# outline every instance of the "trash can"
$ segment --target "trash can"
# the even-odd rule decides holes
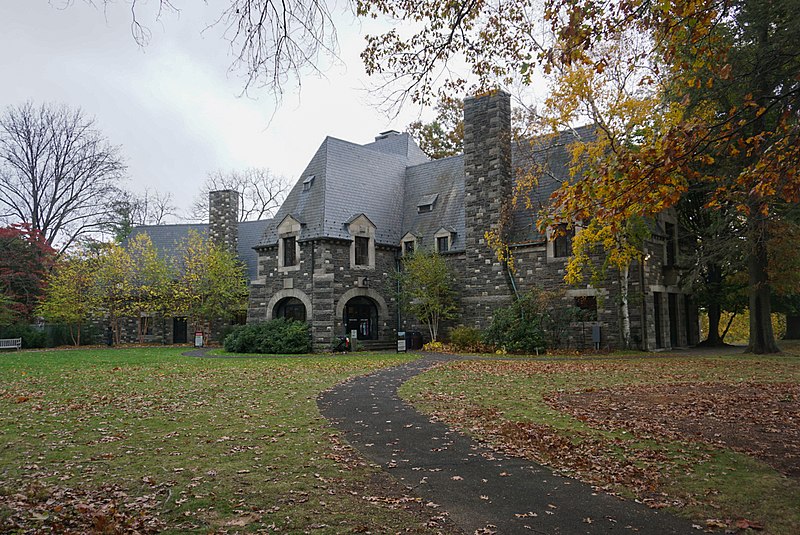
[[[422,333],[418,331],[406,332],[406,345],[407,349],[414,350],[420,350],[423,346],[423,342]]]

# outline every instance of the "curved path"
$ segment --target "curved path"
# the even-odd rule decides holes
[[[639,504],[594,491],[590,486],[555,474],[546,468],[526,460],[503,456],[481,447],[471,439],[425,417],[398,398],[397,389],[402,383],[448,357],[443,355],[423,354],[423,358],[400,366],[384,369],[369,375],[351,379],[321,394],[317,402],[322,414],[341,430],[348,442],[364,456],[382,467],[421,497],[440,506],[457,525],[469,533],[485,528],[501,534],[518,533],[571,534],[632,533],[657,535],[697,533],[690,522]]]

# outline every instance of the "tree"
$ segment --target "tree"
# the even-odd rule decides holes
[[[249,168],[242,171],[232,170],[227,172],[219,171],[210,173],[193,202],[191,210],[192,218],[201,221],[208,221],[209,211],[209,192],[221,190],[236,190],[239,194],[239,221],[258,220],[271,217],[280,206],[289,188],[289,184],[284,177],[273,175],[267,168]]]
[[[100,245],[97,249],[96,267],[94,273],[94,284],[98,297],[98,306],[99,312],[105,315],[112,333],[114,343],[119,344],[121,340],[120,320],[126,315],[132,285],[131,278],[132,267],[131,258],[122,246],[114,242]]]
[[[4,295],[10,304],[10,308],[16,318],[23,321],[32,321],[35,309],[44,292],[47,276],[55,258],[55,252],[40,233],[26,224],[16,224],[11,226],[0,228],[0,288],[4,288]]]
[[[145,341],[144,337],[150,327],[153,315],[166,313],[170,307],[168,302],[172,289],[172,273],[166,260],[159,255],[149,236],[145,233],[139,233],[127,243],[124,250],[129,258],[129,268],[127,288],[129,292],[125,299],[124,314],[138,320],[138,336],[140,344]]]
[[[117,197],[119,181],[123,178],[126,169],[119,155],[119,149],[110,145],[97,129],[94,120],[84,116],[80,109],[70,109],[64,106],[42,105],[38,108],[29,102],[23,105],[8,107],[0,119],[0,216],[6,219],[29,223],[32,229],[42,234],[49,245],[58,243],[61,250],[66,249],[79,237],[102,227],[111,212],[111,202]]]
[[[10,325],[14,323],[17,317],[17,315],[13,307],[14,301],[5,294],[5,290],[0,285],[0,327]]]
[[[44,298],[38,308],[38,313],[48,321],[58,323],[68,324],[73,343],[78,347],[81,343],[82,326],[99,313],[101,300],[95,278],[95,273],[98,258],[91,256],[86,249],[69,254],[61,256],[49,276],[47,288]]]
[[[401,297],[407,311],[426,324],[432,341],[437,341],[441,321],[455,317],[457,309],[451,284],[453,277],[444,258],[438,254],[424,251],[418,251],[411,255],[404,257],[400,276]]]
[[[432,159],[439,159],[460,154],[463,150],[463,108],[461,99],[450,97],[441,97],[437,105],[437,116],[431,123],[416,121],[408,125],[407,131],[417,143],[422,150]]]
[[[212,321],[216,319],[230,319],[238,312],[246,308],[248,292],[244,266],[233,253],[192,231],[184,243],[176,247],[181,253],[176,266],[178,274],[173,290],[171,310],[174,315],[186,315],[195,329],[205,332],[207,338],[210,334]]]
[[[291,80],[299,83],[304,73],[320,73],[320,63],[326,60],[337,60],[338,46],[336,31],[328,4],[322,0],[229,0],[214,17],[216,21],[212,26],[222,28],[224,40],[228,41],[234,58],[232,69],[243,71],[245,78],[244,91],[253,86],[264,88],[278,100],[282,94],[284,86]],[[131,0],[130,11],[132,15],[132,33],[138,43],[145,46],[151,35],[147,24],[159,21],[164,13],[177,12],[179,4],[176,0],[159,0],[153,3]],[[101,0],[107,8],[115,0]],[[150,8],[151,14],[142,14],[145,5]]]
[[[162,225],[170,218],[177,217],[178,209],[174,206],[171,192],[164,194],[147,189],[140,194],[122,190],[119,197],[111,203],[111,212],[109,220],[104,227],[105,232],[112,234],[114,240],[120,243],[130,235],[134,227],[146,225]]]

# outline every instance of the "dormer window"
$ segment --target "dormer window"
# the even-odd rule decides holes
[[[451,228],[445,228],[443,227],[434,234],[436,252],[440,254],[450,251],[455,235],[455,230]]]
[[[375,269],[375,226],[365,214],[358,214],[350,219],[346,224],[352,239],[350,250],[350,264],[353,269]]]
[[[411,240],[408,240],[403,242],[403,255],[410,255],[414,253],[415,249],[415,241]]]
[[[303,191],[306,192],[310,190],[313,184],[315,177],[315,175],[309,175],[304,179],[303,184]]]
[[[418,214],[427,213],[432,212],[435,204],[438,198],[438,194],[434,194],[426,195],[420,198],[417,204]]]
[[[290,215],[284,218],[277,228],[279,237],[278,244],[278,267],[280,272],[296,271],[300,269],[300,254],[299,239],[301,232],[302,224]]]

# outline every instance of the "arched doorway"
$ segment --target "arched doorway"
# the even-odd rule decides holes
[[[282,299],[275,305],[273,315],[274,318],[283,318],[305,322],[306,320],[306,308],[303,302],[299,299],[295,297],[287,297]]]
[[[354,330],[357,331],[357,340],[378,340],[378,308],[376,304],[372,299],[362,296],[357,296],[347,301],[343,313],[343,322],[347,334]]]

